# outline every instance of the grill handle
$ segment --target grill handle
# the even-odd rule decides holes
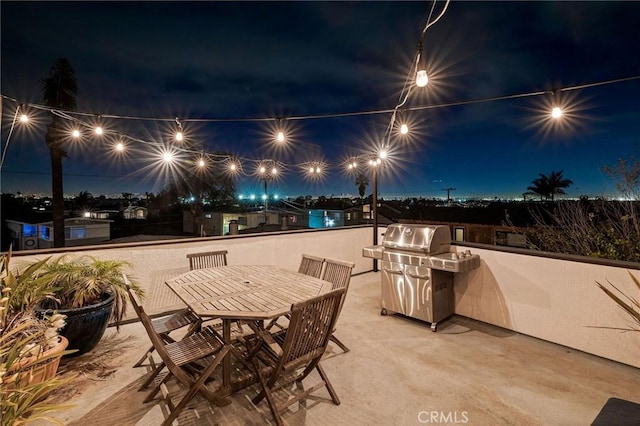
[[[428,270],[427,272],[423,274],[417,273],[413,273],[409,271],[407,271],[407,275],[408,275],[413,278],[425,279],[429,279],[430,278]]]
[[[404,273],[402,266],[400,266],[400,269],[395,269],[392,267],[387,266],[383,264],[383,265],[382,269],[386,272],[393,273],[391,274],[396,274],[400,275]]]

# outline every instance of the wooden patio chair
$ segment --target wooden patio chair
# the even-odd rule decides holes
[[[306,254],[302,254],[302,256],[298,271],[299,272],[319,279],[322,273],[325,258],[318,257]]]
[[[356,265],[352,262],[348,262],[334,259],[325,259],[325,265],[321,278],[332,283],[333,284],[332,289],[345,288],[345,297],[341,300],[338,314],[338,318],[342,309],[350,281],[353,268]],[[348,352],[350,349],[345,345],[332,333],[330,340],[340,347],[344,352]]]
[[[305,301],[293,304],[291,309],[289,328],[274,335],[252,324],[256,333],[253,338],[247,341],[248,354],[247,359],[251,361],[263,390],[251,401],[257,405],[265,396],[277,426],[284,424],[280,414],[290,405],[305,398],[320,388],[325,387],[336,405],[341,403],[320,363],[330,338],[345,289],[338,289]],[[277,404],[272,393],[294,382],[301,383],[314,369],[320,374],[321,382],[297,393],[282,403]]]
[[[140,388],[141,390],[150,384],[160,371],[166,367],[168,373],[150,392],[143,402],[152,401],[159,391],[169,411],[169,415],[161,425],[171,425],[195,394],[199,393],[206,399],[218,405],[223,405],[228,402],[205,387],[205,382],[211,375],[229,351],[230,347],[224,344],[219,337],[218,333],[210,327],[206,327],[200,331],[187,336],[181,340],[167,343],[155,330],[138,297],[129,286],[128,291],[131,302],[151,341],[153,346],[161,361],[149,375],[150,376]],[[178,403],[174,404],[165,383],[173,376],[188,390]]]
[[[188,307],[172,314],[152,319],[151,322],[152,326],[161,339],[167,343],[171,343],[175,341],[169,334],[174,331],[188,326],[188,330],[186,332],[186,336],[190,335],[201,330],[202,324],[202,319],[192,312]],[[134,366],[134,368],[142,366],[144,361],[148,358],[148,354],[154,351],[154,347],[152,345]]]
[[[323,271],[324,262],[324,258],[314,256],[307,254],[302,254],[298,272],[308,275],[319,279]],[[265,327],[267,330],[271,330],[274,326],[280,329],[286,328],[286,326],[278,322],[280,318],[275,318],[268,323]],[[288,320],[288,315],[285,315],[283,318]]]
[[[187,254],[186,256],[189,261],[190,270],[208,268],[214,267],[223,266],[227,265],[227,258],[228,250],[219,250],[217,251],[213,251]]]

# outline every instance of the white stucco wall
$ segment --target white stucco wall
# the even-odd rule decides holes
[[[479,254],[481,258],[481,268],[470,272],[456,275],[454,281],[455,299],[455,312],[458,314],[627,364],[640,368],[640,332],[612,330],[601,327],[628,328],[633,326],[628,316],[596,285],[596,281],[603,283],[609,281],[630,297],[640,301],[640,291],[629,276],[629,271],[640,279],[640,271],[623,268],[496,251],[472,248],[472,252]]]
[[[481,255],[480,269],[454,275],[455,313],[640,368],[640,332],[624,332],[599,327],[627,328],[632,325],[621,309],[596,286],[595,281],[605,283],[610,281],[635,300],[640,300],[640,291],[634,285],[626,268],[539,257],[480,248],[471,248],[472,252]],[[271,264],[296,270],[302,253],[351,261],[355,263],[354,273],[371,272],[373,265],[372,259],[362,257],[362,248],[373,244],[372,227],[354,227],[327,230],[181,240],[175,240],[167,244],[125,244],[117,246],[94,246],[87,249],[70,248],[63,251],[98,256],[109,259],[125,259],[133,264],[133,273],[141,282],[162,281],[164,276],[188,269],[186,253],[222,249],[228,250],[229,264]],[[14,252],[14,264],[44,257],[46,253]],[[466,250],[465,246],[453,246],[451,250]],[[636,277],[640,277],[640,270],[630,270]]]

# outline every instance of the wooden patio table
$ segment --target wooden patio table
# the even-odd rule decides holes
[[[332,283],[293,271],[270,265],[230,265],[189,271],[166,281],[167,286],[197,314],[204,319],[222,319],[224,343],[232,348],[231,335],[231,323],[239,320],[250,321],[271,320],[289,312],[292,304],[332,291]],[[222,389],[223,393],[232,393],[231,374],[231,359],[227,355],[223,361],[223,378]]]

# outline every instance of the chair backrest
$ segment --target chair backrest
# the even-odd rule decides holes
[[[345,289],[345,297],[348,289],[353,268],[355,265],[354,263],[335,259],[325,259],[325,264],[323,273],[321,279],[328,281],[332,283],[332,289],[335,290],[341,288]],[[341,311],[344,301],[344,296],[340,304],[338,315]]]
[[[340,305],[345,289],[338,289],[292,305],[290,321],[282,348],[283,353],[276,368],[277,371],[287,370],[301,365],[317,363],[324,353],[332,333]]]
[[[186,255],[189,261],[190,270],[207,268],[214,267],[223,266],[227,265],[227,250],[221,250],[217,251],[213,251],[196,253],[191,253]]]
[[[160,357],[167,367],[173,374],[182,378],[184,373],[180,372],[178,367],[171,358],[166,349],[165,344],[161,338],[156,332],[153,327],[151,319],[145,311],[140,299],[136,293],[132,289],[129,281],[125,274],[123,274],[124,280],[131,303],[135,311],[144,327],[153,346]]]
[[[302,254],[302,256],[298,271],[299,272],[316,278],[320,278],[323,268],[324,262],[324,258],[322,258],[306,254]]]

